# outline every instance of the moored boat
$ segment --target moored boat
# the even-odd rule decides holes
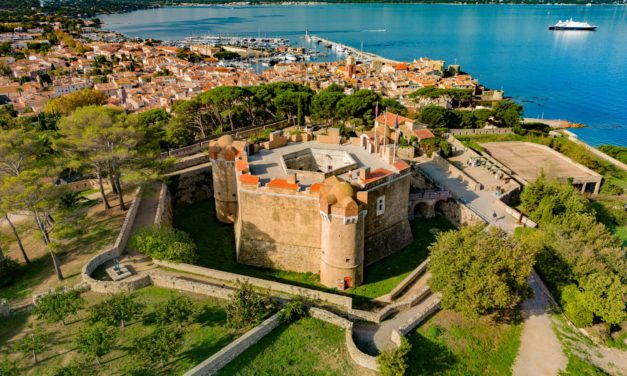
[[[576,30],[595,31],[598,27],[585,22],[581,22],[575,21],[571,18],[570,20],[564,21],[559,21],[554,25],[549,26],[549,30]]]

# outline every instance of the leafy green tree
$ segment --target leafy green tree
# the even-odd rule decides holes
[[[126,293],[120,293],[109,296],[109,298],[102,302],[90,307],[88,321],[92,323],[96,323],[101,322],[111,326],[119,326],[124,329],[125,324],[141,315],[145,307],[143,303],[139,302],[134,295]]]
[[[34,363],[37,364],[38,362],[38,354],[46,350],[49,346],[49,342],[51,338],[51,334],[47,332],[40,328],[36,328],[31,330],[21,339],[16,342],[14,346],[16,350],[22,353],[26,356],[32,356]]]
[[[442,304],[444,308],[456,310],[470,317],[475,317],[500,310],[512,310],[531,293],[525,279],[531,272],[539,246],[529,238],[514,239],[501,230],[491,227],[485,232],[483,224],[470,227],[465,227],[458,230],[439,234],[436,242],[429,248],[431,253],[430,270],[432,274],[430,285],[433,290],[443,293]]]
[[[430,105],[423,108],[420,115],[420,121],[426,124],[431,128],[454,128],[458,127],[459,121],[455,112],[449,110],[443,107],[434,105]]]
[[[582,284],[585,305],[599,317],[604,322],[609,325],[618,325],[627,319],[627,313],[624,298],[627,294],[627,285],[623,284],[619,277],[615,275],[609,275],[606,273],[595,273],[586,277]]]
[[[181,348],[183,341],[183,335],[182,331],[176,328],[166,327],[159,327],[150,334],[142,338],[138,338],[133,341],[133,345],[131,352],[140,364],[153,364],[158,363],[162,368],[165,362],[172,358]]]
[[[578,327],[585,327],[592,324],[594,317],[594,312],[588,308],[584,294],[581,292],[575,284],[571,284],[562,289],[561,299],[561,303],[565,313],[570,320]]]
[[[111,351],[116,342],[117,333],[112,329],[103,323],[95,323],[97,324],[82,327],[79,331],[76,341],[76,347],[78,352],[89,357],[95,358],[96,362],[100,365],[100,358]]]
[[[314,119],[323,121],[328,125],[333,126],[334,120],[337,120],[337,105],[345,96],[342,90],[338,91],[333,85],[325,90],[322,91],[312,97],[311,108],[311,114]]]
[[[68,115],[80,107],[95,105],[102,105],[106,103],[107,96],[102,92],[92,89],[83,89],[60,97],[49,100],[44,107],[44,112],[55,115]]]
[[[0,248],[0,287],[7,285],[12,282],[15,277],[16,273],[18,269],[18,263],[14,260],[8,257],[4,256]]]
[[[80,107],[69,116],[62,118],[59,124],[59,130],[63,136],[56,144],[56,148],[60,151],[67,151],[66,155],[69,161],[74,165],[84,164],[92,167],[95,174],[101,176],[102,169],[106,169],[115,191],[117,192],[120,208],[126,211],[121,183],[122,174],[141,174],[145,172],[142,168],[149,167],[151,160],[154,164],[154,150],[148,151],[140,147],[145,136],[135,126],[135,122],[128,121],[127,117],[121,109],[96,106]],[[101,197],[106,198],[101,184]]]
[[[135,233],[131,239],[131,247],[137,251],[156,259],[181,263],[193,263],[197,258],[196,245],[186,232],[166,226],[153,226],[140,229]]]
[[[267,314],[271,305],[270,301],[265,297],[254,291],[253,287],[249,283],[245,282],[240,284],[239,288],[232,298],[227,308],[227,322],[230,327],[238,328],[242,328],[252,324],[258,324]]]
[[[19,376],[20,372],[19,368],[16,363],[8,359],[2,359],[4,360],[0,360],[0,375],[3,376]]]
[[[401,345],[396,349],[390,350],[382,352],[376,359],[376,361],[379,366],[379,371],[382,376],[401,376],[405,375],[408,368],[408,356],[412,346],[410,342],[403,336],[401,336]]]
[[[507,100],[508,101],[503,101],[496,104],[493,109],[493,114],[494,118],[498,121],[505,127],[517,127],[520,123],[523,112],[523,107],[513,101]]]
[[[64,291],[60,288],[57,289],[40,298],[37,302],[33,310],[36,317],[50,323],[60,322],[64,325],[67,318],[76,314],[85,304],[85,300],[80,296],[80,292],[76,290],[70,290]]]
[[[169,298],[165,303],[159,304],[155,310],[155,318],[157,323],[161,325],[165,325],[173,323],[177,323],[180,325],[186,322],[193,321],[198,312],[198,309],[189,297],[182,295],[179,295]]]

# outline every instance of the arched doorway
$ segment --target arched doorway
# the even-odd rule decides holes
[[[430,210],[429,205],[425,202],[418,202],[414,207],[414,217],[429,218],[430,216]]]

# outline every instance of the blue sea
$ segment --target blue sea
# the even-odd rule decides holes
[[[525,116],[568,120],[585,124],[589,127],[575,130],[581,139],[592,145],[609,144],[627,146],[627,6],[499,5],[379,4],[321,4],[316,5],[226,6],[200,6],[163,8],[100,16],[106,28],[134,37],[168,40],[207,34],[252,35],[290,38],[294,43],[302,44],[305,30],[316,35],[397,60],[411,60],[422,56],[458,64],[488,87],[505,90],[506,94],[524,105]],[[599,27],[597,32],[563,31],[549,31],[547,26],[572,17],[576,21],[586,21]]]

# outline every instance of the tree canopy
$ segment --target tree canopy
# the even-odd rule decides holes
[[[514,310],[530,292],[526,279],[531,272],[538,249],[537,245],[530,241],[513,238],[497,228],[491,227],[486,231],[483,224],[444,233],[438,235],[437,240],[430,248],[431,255],[430,268],[432,274],[430,285],[433,290],[442,293],[442,307],[452,309],[472,317],[497,311]]]

